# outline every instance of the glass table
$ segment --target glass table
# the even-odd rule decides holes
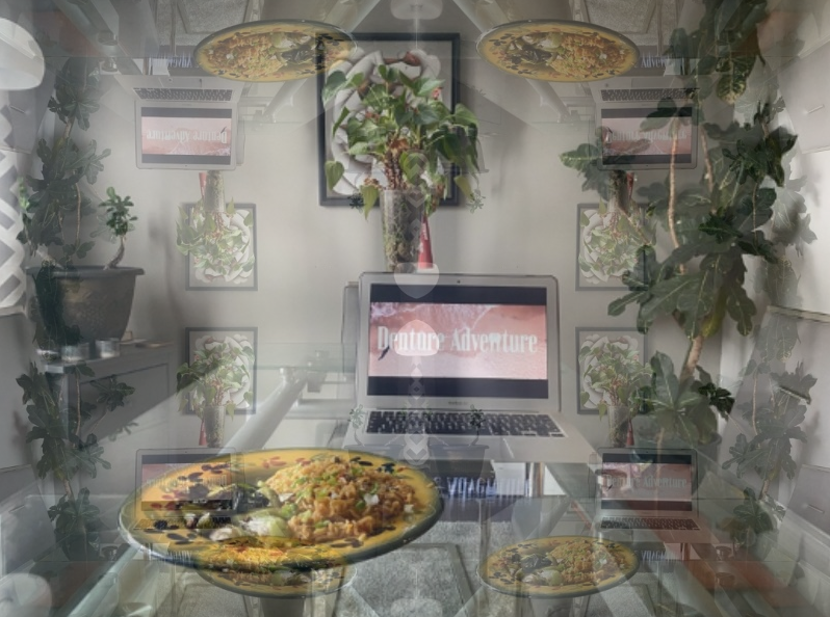
[[[478,567],[489,555],[511,544],[548,536],[579,535],[595,536],[592,526],[597,479],[592,462],[552,464],[430,459],[421,465],[426,474],[436,482],[443,496],[443,512],[435,525],[412,542],[379,556],[351,565],[346,584],[334,592],[303,598],[276,598],[237,594],[207,582],[194,569],[154,559],[128,544],[113,530],[103,535],[108,561],[80,565],[67,562],[56,550],[22,566],[19,573],[44,573],[44,565],[58,564],[64,572],[86,570],[81,582],[63,595],[60,605],[51,610],[51,615],[263,615],[386,616],[433,615],[456,616],[585,615],[777,615],[773,595],[759,594],[759,589],[779,589],[779,601],[790,590],[785,574],[794,570],[793,560],[780,551],[764,561],[730,559],[731,545],[726,534],[716,546],[665,545],[657,539],[632,546],[640,565],[632,577],[607,590],[565,599],[519,597],[494,590],[483,582]],[[236,423],[226,435],[227,445],[243,452],[280,448],[339,448],[350,422],[349,380],[343,377],[343,350],[338,346],[299,346],[265,346],[259,353],[257,376],[260,392],[257,415]],[[124,451],[160,446],[146,441],[153,431],[115,443]],[[112,492],[118,506],[134,489],[132,476]],[[177,402],[169,401],[141,416],[176,415]],[[173,421],[156,420],[147,424],[152,428]],[[196,440],[197,432],[188,429],[188,439]],[[719,475],[715,466],[708,473]]]

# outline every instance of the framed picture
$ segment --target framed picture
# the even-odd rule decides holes
[[[200,211],[194,216],[194,204],[186,204],[188,232],[192,236],[187,240],[190,251],[185,257],[187,261],[186,278],[186,290],[234,291],[256,291],[257,284],[255,204],[236,204],[232,212],[219,212],[208,218]]]
[[[619,211],[604,204],[579,204],[578,208],[577,243],[577,267],[576,290],[616,290],[627,289],[621,278],[626,271],[633,270],[637,262],[639,252],[644,245],[653,243],[653,234],[641,217],[629,217]]]
[[[191,327],[186,329],[186,361],[194,372],[205,376],[197,379],[185,394],[188,398],[187,413],[194,413],[199,405],[218,405],[227,406],[231,403],[235,404],[235,413],[250,414],[255,413],[256,393],[256,361],[257,327],[226,328]]]
[[[623,405],[632,387],[638,380],[649,377],[651,373],[648,363],[645,336],[634,329],[624,328],[586,327],[576,329],[578,397],[578,412],[586,414],[604,414],[609,407]]]
[[[460,35],[456,33],[421,33],[416,37],[409,33],[353,33],[359,47],[348,60],[327,68],[317,77],[319,178],[319,197],[321,205],[355,205],[360,203],[359,189],[365,178],[373,173],[371,163],[348,155],[344,151],[347,147],[345,129],[341,129],[333,138],[330,130],[334,121],[340,114],[339,101],[335,101],[327,108],[323,106],[322,93],[327,74],[339,70],[347,74],[362,73],[367,76],[377,72],[377,68],[383,64],[405,70],[410,77],[433,76],[445,82],[440,94],[448,108],[453,109],[458,100],[459,82],[459,55]],[[335,151],[348,163],[343,178],[332,190],[328,189],[324,168],[325,162],[333,158]],[[448,196],[441,201],[441,205],[458,205],[460,192],[454,182],[448,181]],[[448,176],[453,172],[448,169]]]

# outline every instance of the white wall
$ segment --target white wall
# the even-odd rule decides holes
[[[787,307],[830,315],[830,289],[827,266],[830,262],[830,215],[826,203],[830,193],[830,151],[804,153],[798,141],[792,153],[790,182],[804,179],[807,183],[798,191],[804,198],[810,220],[809,226],[818,239],[804,246],[801,254],[792,249],[788,250],[787,256],[799,278],[796,292],[784,301]],[[824,369],[825,343],[830,324],[817,325],[812,321],[797,320],[800,340],[791,357],[786,360],[786,371],[794,371],[799,363],[803,363],[805,373],[814,375],[819,380],[810,392],[811,398],[806,419],[802,426],[810,439],[805,446],[793,440],[793,456],[798,464],[809,464],[830,467],[830,424],[823,418],[822,411],[830,405],[830,382]],[[794,89],[786,87],[783,79],[781,93],[788,109],[778,117],[779,122],[795,134],[811,131],[830,136],[830,128],[821,122],[797,126],[793,122],[794,115],[804,113],[805,107],[814,108],[816,103],[803,100],[803,92],[821,92],[799,81]],[[736,391],[741,381],[741,373],[753,351],[752,339],[740,337],[737,333],[727,332],[724,338],[721,371]],[[786,504],[794,488],[793,482],[784,477],[779,482],[778,499]],[[808,40],[805,52],[821,54],[830,59],[830,47],[817,48],[814,41]],[[749,264],[748,290],[755,289],[756,263]],[[793,70],[802,60],[796,59],[794,63],[783,67],[783,71]],[[733,427],[729,434],[734,437],[736,432]],[[730,457],[722,451],[722,459]],[[826,66],[826,62],[820,62],[819,66]],[[824,140],[830,145],[830,137]]]
[[[106,107],[92,119],[99,143],[113,150],[97,183],[100,194],[109,185],[133,197],[138,218],[124,264],[143,266],[147,274],[139,279],[131,324],[136,336],[171,340],[180,346],[186,326],[257,326],[260,350],[266,352],[271,344],[300,343],[335,343],[339,341],[342,287],[363,271],[383,269],[378,212],[373,212],[367,222],[354,208],[318,206],[318,164],[316,124],[248,126],[245,163],[232,172],[225,173],[226,197],[256,205],[258,292],[209,292],[184,290],[185,260],[175,249],[175,227],[179,205],[199,198],[198,172],[143,170],[135,168],[132,103],[116,84],[104,99]],[[563,411],[597,445],[606,438],[607,429],[595,416],[576,416],[575,326],[634,326],[633,315],[609,319],[605,309],[617,292],[575,292],[577,204],[598,199],[581,191],[578,174],[560,165],[559,154],[587,140],[589,129],[586,125],[526,124],[506,111],[487,126],[496,134],[483,137],[484,160],[489,171],[480,178],[486,206],[473,214],[464,206],[441,209],[430,221],[435,259],[442,270],[454,272],[554,274],[560,282]],[[522,101],[532,117],[539,118],[538,97],[524,82],[477,61],[467,59],[470,83],[498,103],[498,98],[512,97],[511,111]],[[315,86],[309,83],[294,98],[293,105],[314,108]]]

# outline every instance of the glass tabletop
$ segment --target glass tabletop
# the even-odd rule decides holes
[[[594,526],[598,478],[596,462],[550,463],[490,461],[477,452],[477,457],[451,459],[428,457],[416,465],[440,492],[443,507],[440,517],[422,534],[388,552],[351,564],[343,585],[330,592],[312,587],[308,595],[283,596],[236,592],[201,577],[195,569],[161,560],[130,545],[114,529],[101,532],[105,560],[81,564],[65,559],[57,549],[18,570],[22,574],[34,574],[48,580],[52,589],[61,592],[60,604],[51,609],[52,615],[201,615],[218,612],[222,615],[318,615],[341,616],[392,615],[498,616],[535,615],[750,615],[797,607],[802,601],[791,587],[796,562],[774,544],[763,559],[736,553],[727,533],[716,527],[723,512],[714,507],[721,498],[735,499],[716,464],[707,468],[709,505],[702,509],[719,536],[712,544],[668,543],[658,538],[613,537],[637,557],[637,568],[612,586],[587,587],[583,593],[566,597],[512,595],[487,584],[480,568],[487,557],[516,545],[553,537],[610,538]],[[258,413],[248,418],[234,418],[224,446],[245,455],[265,449],[300,448],[342,448],[353,400],[342,396],[349,384],[341,346],[276,345],[263,347],[257,361],[258,393]],[[176,435],[178,402],[173,399],[138,417],[140,428],[130,435],[117,435],[116,447],[131,457],[139,450],[186,442],[199,449],[189,428],[186,441]],[[108,512],[116,512],[136,487],[132,474],[108,489],[111,506]],[[54,586],[55,581],[71,580],[64,590]],[[140,421],[153,418],[145,427]],[[159,445],[159,435],[168,441]]]

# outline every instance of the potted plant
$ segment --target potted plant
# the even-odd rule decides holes
[[[632,413],[630,402],[634,394],[647,383],[650,373],[643,364],[642,351],[636,347],[628,337],[623,336],[611,338],[598,334],[588,337],[579,349],[578,359],[581,370],[580,376],[583,389],[580,396],[584,407],[590,402],[595,405],[601,418],[608,414],[610,429],[609,437],[612,446],[620,447],[627,444],[629,423]]]
[[[58,544],[70,560],[100,560],[99,534],[103,525],[99,516],[100,509],[91,503],[89,489],[78,486],[77,478],[79,473],[95,478],[100,467],[108,471],[110,464],[103,459],[104,449],[93,430],[105,415],[125,405],[127,398],[134,393],[134,388],[112,377],[91,382],[98,394],[94,402],[84,399],[81,394],[80,383],[81,377],[95,375],[87,365],[79,364],[66,369],[75,382],[77,397],[73,402],[62,398],[57,376],[40,372],[33,363],[28,373],[20,376],[16,381],[23,391],[23,399],[32,428],[27,432],[26,443],[41,440],[41,455],[36,465],[36,472],[41,479],[51,474],[63,490],[63,494],[47,513],[55,526],[55,534]],[[94,411],[102,407],[101,416],[90,424]],[[129,425],[124,429],[129,433]]]
[[[203,179],[203,197],[192,208],[180,207],[180,220],[177,224],[177,247],[179,252],[193,260],[193,265],[199,275],[207,281],[218,279],[227,282],[232,282],[243,278],[254,269],[255,258],[250,230],[253,224],[253,213],[238,212],[233,201],[224,203],[224,183],[219,170],[200,174]]]
[[[45,139],[40,141],[36,150],[41,162],[41,178],[27,177],[25,186],[20,190],[23,228],[17,239],[28,246],[30,255],[39,257],[41,265],[28,269],[35,281],[36,302],[34,310],[41,346],[55,347],[122,337],[129,319],[136,278],[144,270],[117,266],[124,252],[125,237],[136,217],[129,215],[130,200],[120,198],[111,187],[108,191],[108,199],[101,204],[106,228],[120,241],[117,256],[105,267],[74,264],[92,250],[95,242],[83,236],[85,216],[95,213],[94,201],[86,192],[95,181],[103,167],[101,161],[110,154],[108,149],[98,153],[95,139],[82,146],[72,138],[76,127],[86,131],[90,125],[90,117],[99,107],[99,71],[97,58],[70,58],[57,73],[55,95],[49,100],[49,108],[64,125],[50,146]]]
[[[658,221],[668,242],[667,256],[660,258],[657,243],[643,243],[636,266],[622,277],[630,292],[609,305],[609,314],[618,316],[630,305],[638,306],[637,327],[646,333],[657,320],[673,321],[688,339],[688,349],[677,367],[672,357],[658,350],[650,360],[651,381],[629,398],[642,414],[634,417],[638,435],[657,447],[684,446],[706,451],[715,460],[711,447],[717,441],[718,415],[728,419],[736,399],[699,365],[705,343],[722,334],[724,325],[732,321],[742,336],[754,335],[763,358],[749,363],[742,379],[750,385],[747,402],[739,407],[745,424],[722,467],[736,467],[739,476],[751,471],[760,479],[760,492],[745,488],[742,501],[722,525],[739,547],[752,547],[759,535],[775,529],[771,514],[781,516],[782,510],[768,496],[770,484],[781,472],[793,477],[797,466],[791,455],[792,440],[807,441],[801,426],[806,408],[802,404],[814,381],[810,376],[776,371],[774,363],[789,357],[798,335],[774,315],[765,327],[758,328],[758,302],[777,304],[795,287],[797,278],[784,252],[814,240],[802,194],[784,185],[789,176],[787,155],[797,139],[774,119],[785,107],[769,74],[761,75],[752,106],[745,97],[753,71],[767,71],[759,45],[759,32],[768,18],[767,0],[755,0],[733,4],[709,3],[696,31],[689,33],[682,28],[672,34],[670,53],[680,64],[699,105],[701,180],[684,186],[672,161],[665,181],[632,191],[635,176],[626,170],[603,171],[598,164],[601,143],[587,144],[562,155],[562,162],[583,174],[585,190],[597,190],[603,199],[613,200],[624,213]],[[667,100],[643,124],[643,130],[668,129],[675,144],[683,119],[673,101]],[[744,123],[734,120],[725,126],[705,121],[706,102],[714,99],[735,106],[744,112]],[[746,281],[747,264],[757,268],[756,300],[751,297]],[[758,389],[759,384],[772,384],[765,392]]]
[[[192,360],[181,365],[177,371],[177,392],[181,394],[180,403],[180,410],[191,408],[202,421],[208,447],[221,447],[224,440],[224,423],[226,414],[233,417],[236,408],[253,406],[253,395],[249,387],[252,380],[251,369],[254,359],[254,351],[249,343],[237,341],[232,336],[221,341],[209,336],[204,342],[202,348],[195,351]]]
[[[376,173],[367,177],[360,189],[365,216],[380,201],[387,270],[406,270],[418,261],[421,220],[432,213],[447,192],[449,177],[473,204],[481,203],[481,193],[470,184],[478,174],[478,121],[468,108],[458,103],[453,111],[440,99],[441,80],[425,77],[411,79],[397,69],[381,65],[374,77],[358,73],[349,78],[341,71],[334,71],[327,77],[322,96],[327,106],[338,94],[356,92],[361,96],[361,108],[354,111],[345,105],[333,124],[332,134],[343,128],[348,138],[348,154],[372,159]],[[344,165],[338,161],[326,161],[325,170],[328,187],[333,188],[344,175]]]
[[[659,350],[649,362],[653,379],[633,396],[630,402],[648,415],[634,419],[656,444],[668,444],[703,445],[716,440],[719,414],[727,416],[735,399],[698,365],[705,342],[719,335],[724,324],[732,321],[743,336],[753,332],[757,307],[745,288],[746,259],[764,262],[767,271],[781,268],[785,248],[810,237],[792,232],[807,224],[803,208],[793,208],[775,189],[785,183],[785,157],[797,139],[783,127],[775,127],[775,115],[784,107],[780,100],[761,101],[744,123],[733,121],[725,127],[705,121],[706,100],[712,96],[733,105],[746,90],[750,73],[761,55],[756,30],[766,17],[765,0],[742,3],[726,21],[718,5],[708,5],[697,31],[689,33],[682,29],[673,32],[669,54],[680,62],[690,58],[700,59],[685,72],[688,86],[698,99],[702,180],[683,186],[673,159],[665,180],[632,192],[633,175],[623,170],[605,171],[598,164],[601,144],[585,144],[561,157],[565,165],[576,169],[584,176],[584,188],[598,190],[603,199],[612,199],[622,212],[659,221],[669,246],[666,257],[659,258],[657,243],[643,243],[636,266],[622,277],[630,292],[609,305],[609,315],[621,315],[628,305],[638,305],[637,327],[646,333],[657,319],[671,319],[690,341],[687,352],[675,370],[675,360]],[[673,100],[663,100],[657,111],[643,122],[643,131],[667,130],[676,145],[681,124],[688,121]]]

